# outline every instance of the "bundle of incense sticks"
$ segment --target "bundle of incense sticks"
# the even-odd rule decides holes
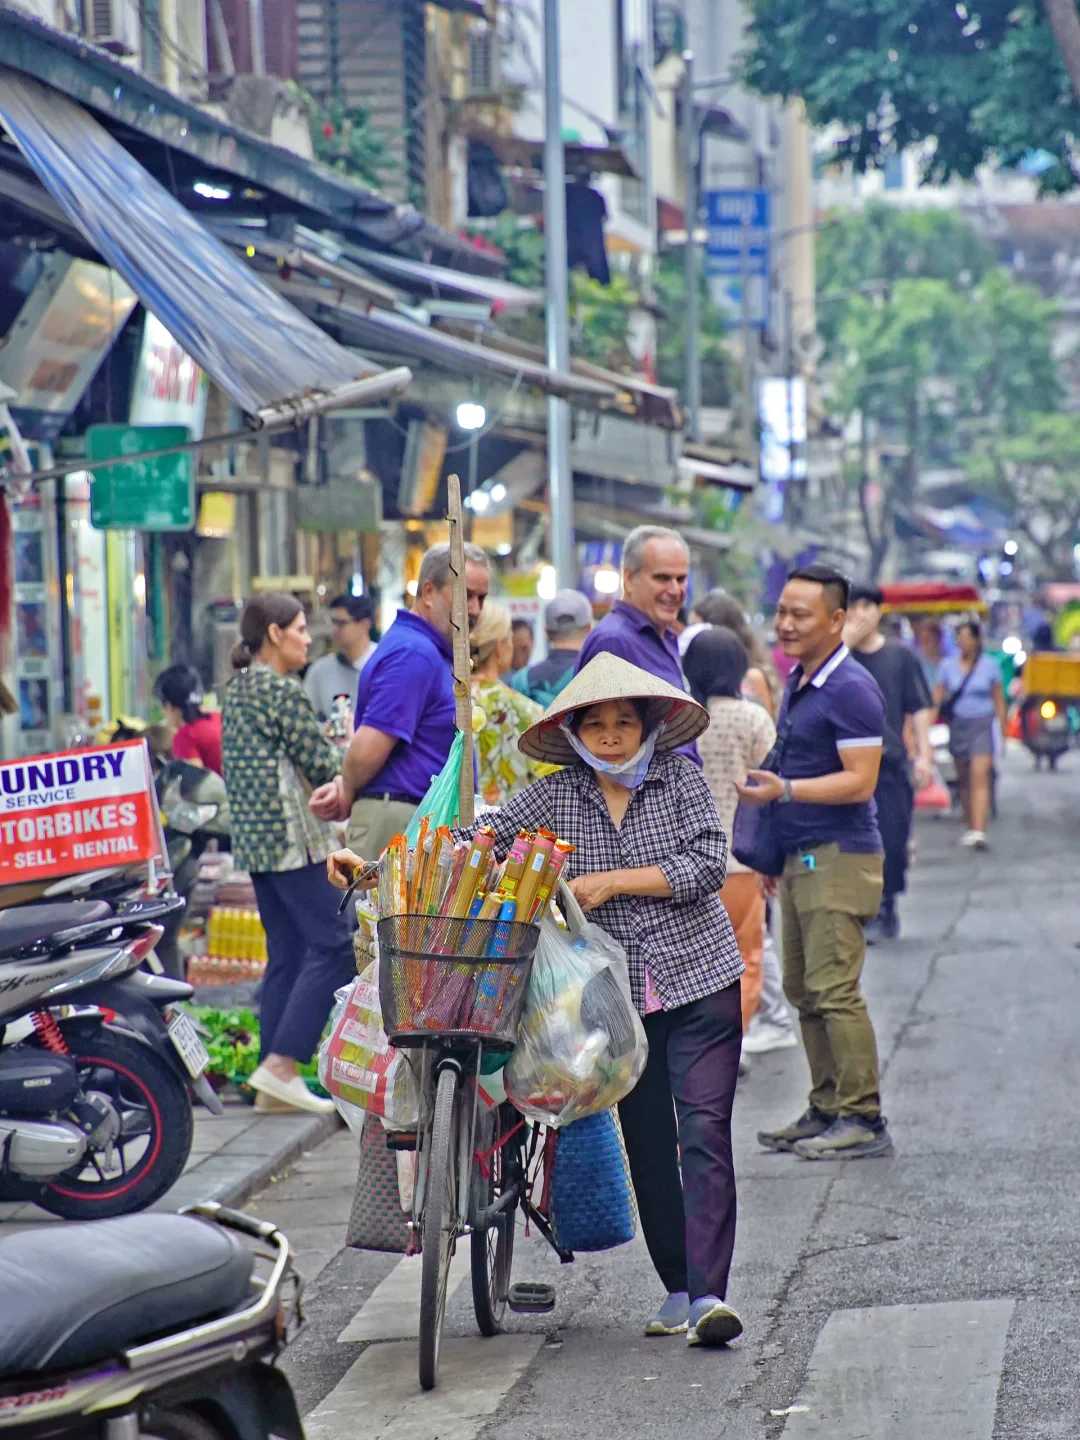
[[[495,856],[495,830],[481,824],[470,841],[454,842],[447,826],[432,827],[427,816],[421,819],[416,846],[409,849],[404,834],[393,837],[381,857],[378,889],[380,916],[406,915],[439,917],[451,920],[540,923],[546,913],[558,881],[574,847],[546,829],[519,832],[501,864]],[[499,927],[491,943],[505,945],[506,930]],[[466,936],[473,927],[465,926]]]

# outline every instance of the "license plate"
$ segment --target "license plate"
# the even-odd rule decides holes
[[[191,1020],[181,1012],[174,1012],[167,1024],[169,1036],[185,1067],[193,1079],[199,1079],[209,1063],[209,1054]]]

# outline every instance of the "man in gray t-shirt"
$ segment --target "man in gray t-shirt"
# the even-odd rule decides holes
[[[371,639],[373,608],[368,596],[339,595],[329,603],[333,650],[310,665],[304,678],[304,688],[320,720],[329,720],[334,697],[345,693],[349,698],[350,716],[355,709],[358,679],[361,671],[374,652],[375,646]]]

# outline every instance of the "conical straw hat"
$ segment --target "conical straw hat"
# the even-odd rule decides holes
[[[561,723],[575,711],[602,702],[619,699],[641,700],[649,703],[650,729],[663,721],[666,728],[655,746],[658,753],[678,748],[692,741],[706,729],[709,723],[709,713],[687,693],[611,653],[601,652],[586,665],[559,694],[540,719],[518,738],[520,751],[538,760],[564,765],[576,763],[579,758],[560,729]]]

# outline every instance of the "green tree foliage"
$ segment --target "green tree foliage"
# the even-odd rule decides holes
[[[1029,417],[1023,433],[1002,438],[994,445],[984,445],[968,465],[974,487],[1012,513],[1017,529],[1024,534],[1039,557],[1042,580],[1071,579],[1075,576],[1074,546],[1080,542],[1080,417],[1066,414],[1040,414]]]
[[[924,177],[934,181],[971,176],[986,161],[1015,166],[1028,152],[1045,151],[1050,159],[1040,181],[1046,191],[1065,191],[1080,181],[1080,170],[1072,154],[1072,138],[1080,133],[1080,110],[1039,0],[816,0],[750,0],[753,19],[744,64],[747,81],[764,94],[803,97],[813,125],[838,127],[837,159],[851,161],[858,170],[872,169],[903,149],[928,142]]]
[[[928,465],[957,466],[977,447],[989,455],[1033,413],[1055,408],[1060,391],[1050,342],[1054,307],[1031,287],[1018,283],[993,259],[963,218],[938,212],[915,212],[879,205],[826,224],[820,238],[819,326],[826,345],[822,368],[830,405],[845,422],[852,422],[860,440],[853,475],[875,575],[889,552],[896,514],[916,501],[920,471]]]

